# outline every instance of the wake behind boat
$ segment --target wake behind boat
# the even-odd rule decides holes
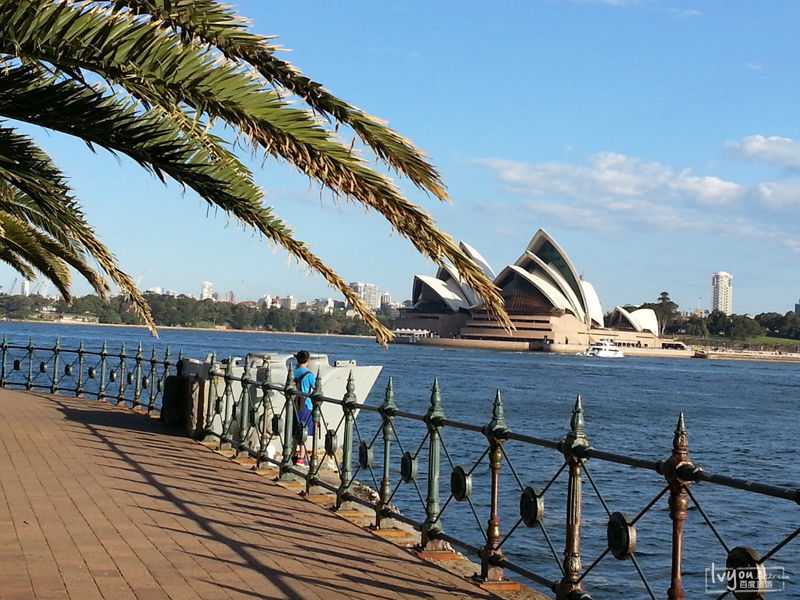
[[[624,354],[619,347],[608,340],[602,339],[592,344],[585,350],[584,355],[587,356],[593,356],[607,358],[619,358],[624,357]]]

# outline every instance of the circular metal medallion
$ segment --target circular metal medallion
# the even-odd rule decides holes
[[[64,373],[66,376],[70,376],[72,373],[72,365],[67,364],[64,368]]]
[[[47,370],[47,363],[45,362],[40,362],[39,369],[39,370],[41,373],[45,373]]]
[[[134,374],[131,372],[130,371],[127,375],[127,381],[128,385],[132,385],[134,382]]]
[[[143,376],[145,377],[142,377],[142,387],[145,389],[147,389],[149,385],[149,379],[147,376]]]
[[[374,458],[373,448],[364,441],[362,441],[359,446],[359,466],[363,469],[371,468],[373,464],[373,456]]]
[[[338,444],[335,431],[327,430],[325,437],[325,449],[326,455],[334,456],[338,449]]]
[[[116,382],[117,376],[116,370],[112,369],[109,374],[109,381],[112,382]]]
[[[401,477],[404,483],[409,483],[415,481],[418,473],[418,461],[410,452],[406,452],[402,457],[401,462]]]
[[[731,591],[736,600],[752,600],[763,599],[770,583],[775,583],[767,581],[766,568],[760,561],[758,553],[750,547],[736,547],[731,550],[726,560],[726,573],[725,571],[727,589]]]
[[[626,560],[630,559],[635,551],[637,539],[635,526],[632,522],[632,518],[625,514],[620,512],[615,512],[610,516],[607,528],[607,535],[608,547],[614,557],[620,560]]]
[[[523,491],[520,497],[520,515],[524,524],[529,527],[535,526],[540,522],[543,517],[544,511],[544,501],[541,490],[535,487],[528,486]]]
[[[96,370],[94,367],[90,367],[88,370],[88,377],[92,379],[94,379],[96,375]]]
[[[472,479],[471,474],[467,473],[461,466],[456,466],[454,470],[452,471],[450,479],[451,489],[453,496],[457,501],[463,501],[471,496],[472,488]]]
[[[13,363],[13,370],[17,371],[20,370],[21,366],[21,362],[19,359],[15,359]]]
[[[271,423],[271,434],[277,436],[281,434],[282,428],[282,422],[279,415],[276,414],[272,416]]]

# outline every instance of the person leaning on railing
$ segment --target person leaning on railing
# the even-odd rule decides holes
[[[298,364],[293,373],[296,390],[309,395],[316,385],[316,376],[308,368],[310,354],[305,350],[301,350],[294,356]],[[295,407],[293,432],[295,440],[302,439],[302,428],[307,426],[308,436],[313,435],[312,409],[313,405],[310,397],[299,397],[295,398]],[[295,465],[308,466],[305,443],[296,443],[292,461]]]

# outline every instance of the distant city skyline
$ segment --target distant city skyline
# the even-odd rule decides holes
[[[798,3],[780,0],[764,5],[742,0],[590,0],[508,0],[502,3],[450,1],[393,3],[349,0],[334,2],[277,3],[249,0],[231,3],[252,22],[253,33],[280,36],[273,42],[291,50],[281,55],[343,99],[384,120],[427,153],[445,181],[453,205],[437,202],[391,173],[409,199],[422,205],[455,240],[468,242],[493,265],[509,264],[538,228],[546,229],[568,250],[577,270],[593,283],[606,308],[656,301],[663,290],[684,309],[710,306],[708,276],[723,266],[736,276],[736,313],[792,310],[795,298],[786,298],[785,281],[799,280],[800,222],[795,218],[800,204],[800,85],[790,59],[797,49]],[[98,234],[143,289],[159,286],[195,296],[198,282],[208,278],[222,294],[233,290],[239,299],[256,299],[264,293],[308,299],[336,295],[324,281],[226,218],[222,211],[207,213],[205,202],[172,181],[166,187],[127,157],[88,152],[82,142],[13,122],[9,124],[32,137],[68,175],[76,196]],[[379,217],[345,201],[335,201],[286,165],[241,152],[272,207],[345,281],[371,281],[400,301],[411,297],[413,275],[431,272],[431,265]],[[7,292],[18,274],[0,265],[0,283]],[[91,287],[75,275],[74,295],[86,295]],[[351,131],[338,132],[349,144]]]

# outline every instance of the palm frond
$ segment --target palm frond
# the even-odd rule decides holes
[[[148,15],[167,24],[184,39],[194,38],[220,50],[227,58],[243,61],[254,67],[266,80],[287,90],[300,98],[313,110],[331,119],[349,126],[380,160],[384,161],[399,174],[407,176],[418,188],[428,191],[441,200],[448,200],[440,174],[426,159],[425,154],[414,146],[412,142],[386,126],[383,122],[334,96],[321,85],[304,75],[293,65],[274,56],[280,48],[271,43],[269,38],[251,33],[247,29],[248,23],[229,7],[213,0],[106,0],[115,7],[124,7],[135,13]]]

